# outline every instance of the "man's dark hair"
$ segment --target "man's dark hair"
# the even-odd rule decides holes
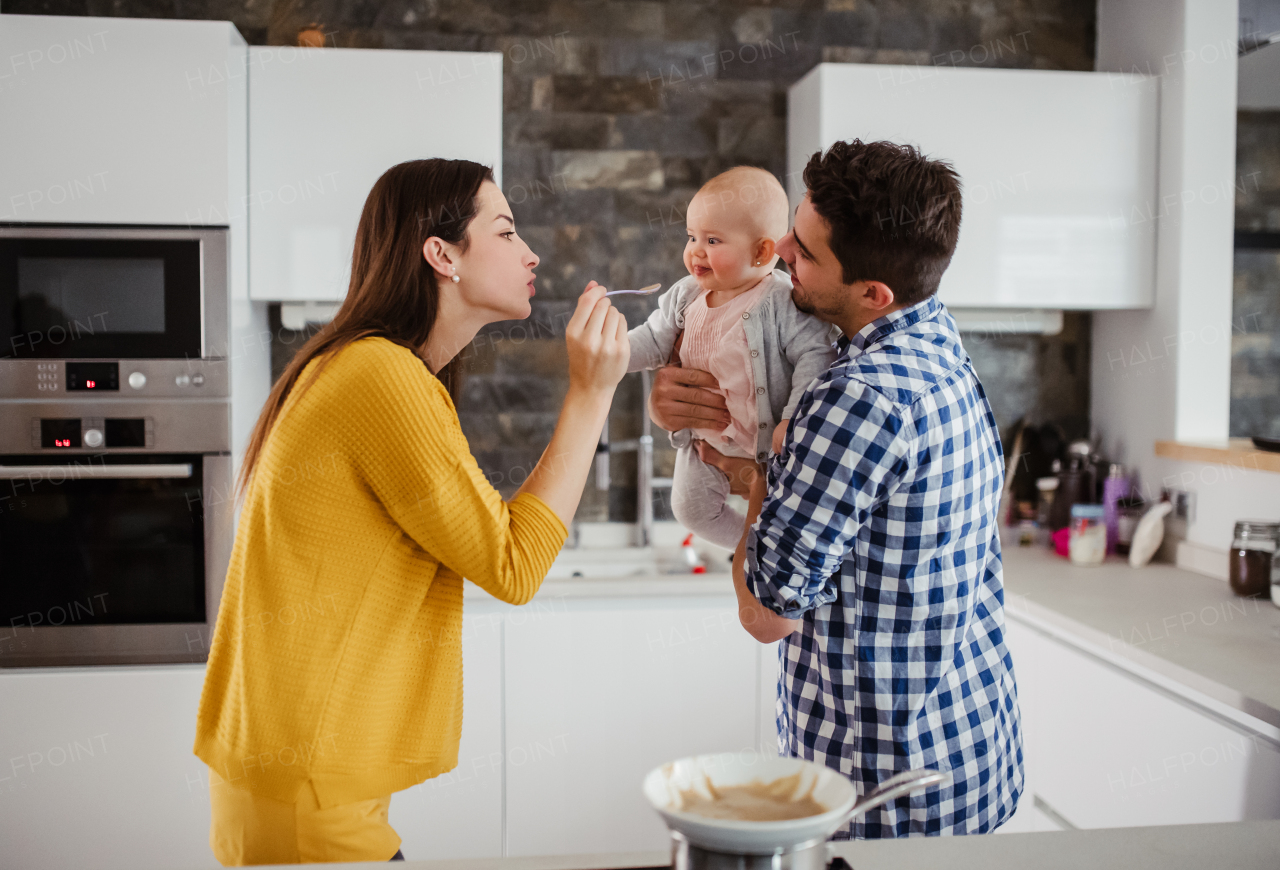
[[[893,290],[896,302],[912,306],[934,294],[956,248],[962,207],[959,176],[948,162],[927,159],[916,147],[883,141],[866,143],[858,140],[836,142],[825,153],[815,152],[802,173],[812,205],[830,228],[830,246],[842,267],[843,283],[878,280]]]

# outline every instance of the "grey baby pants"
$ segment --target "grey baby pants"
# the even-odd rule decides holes
[[[672,496],[672,510],[676,520],[689,530],[706,540],[729,549],[736,549],[744,533],[745,516],[726,504],[730,491],[729,479],[722,471],[700,460],[695,443],[677,450],[673,477]]]

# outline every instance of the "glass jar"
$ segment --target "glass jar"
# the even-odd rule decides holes
[[[1104,506],[1096,504],[1074,504],[1071,509],[1071,516],[1068,549],[1070,561],[1078,565],[1097,565],[1103,562],[1107,546]]]
[[[1138,495],[1118,500],[1117,505],[1116,541],[1114,551],[1117,555],[1128,556],[1130,550],[1134,532],[1145,511],[1147,506],[1144,500]]]
[[[1270,595],[1275,603],[1279,594],[1273,587],[1273,583],[1280,579],[1277,562],[1280,539],[1280,524],[1268,521],[1252,520],[1242,520],[1235,524],[1234,538],[1230,552],[1229,574],[1230,586],[1236,595],[1246,597]]]

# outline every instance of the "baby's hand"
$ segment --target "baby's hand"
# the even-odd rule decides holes
[[[774,430],[772,436],[772,449],[775,454],[781,454],[785,441],[786,431],[789,423],[789,419],[783,419]]]

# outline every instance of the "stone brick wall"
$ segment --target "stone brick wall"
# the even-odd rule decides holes
[[[1257,435],[1280,438],[1280,246],[1267,250],[1236,250],[1234,273],[1230,435],[1243,437]],[[1280,234],[1280,111],[1242,111],[1238,113],[1237,142],[1236,230]]]
[[[668,284],[683,276],[684,206],[702,182],[733,164],[754,164],[784,175],[786,89],[819,61],[839,61],[1088,70],[1093,67],[1095,0],[861,0],[721,2],[607,2],[600,0],[16,0],[5,0],[5,12],[230,19],[252,44],[293,44],[301,28],[318,24],[331,45],[399,49],[480,50],[504,52],[504,187],[522,235],[542,259],[532,317],[528,321],[493,325],[469,348],[457,407],[479,463],[505,494],[515,490],[548,441],[566,385],[562,330],[574,297],[591,278],[618,289],[656,282]],[[1088,316],[1075,314],[1061,337],[976,337],[970,347],[1003,427],[1024,415],[1088,430]],[[579,519],[634,519],[634,457],[622,455],[613,459],[614,487],[609,494],[587,488]],[[632,375],[619,390],[609,425],[615,438],[634,437],[641,426],[639,375]],[[282,365],[301,338],[277,330],[276,364]],[[673,456],[658,431],[657,473],[669,475]],[[646,316],[654,300],[641,300],[623,307],[632,325]]]

